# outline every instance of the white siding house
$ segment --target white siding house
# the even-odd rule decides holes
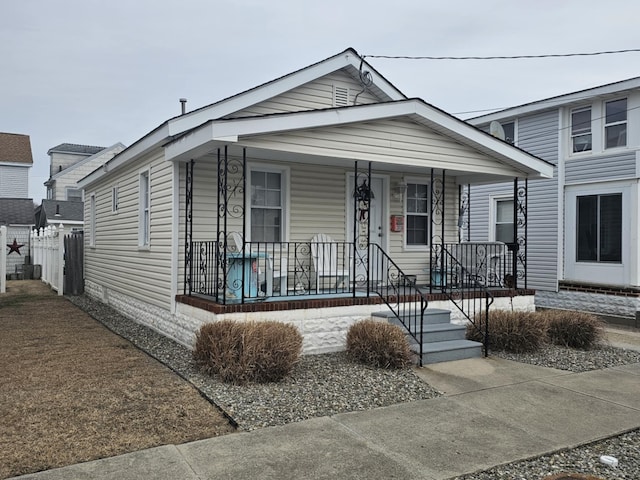
[[[528,244],[528,285],[536,290],[536,305],[548,307],[582,310],[617,317],[617,321],[638,326],[637,313],[640,309],[640,224],[638,220],[640,165],[640,77],[538,101],[469,120],[471,124],[489,132],[491,122],[498,122],[514,133],[516,146],[554,164],[555,178],[529,181]],[[513,199],[513,186],[508,183],[471,187],[472,209],[476,214],[471,222],[470,235],[472,240],[489,239],[496,227],[496,198]]]
[[[450,283],[463,280],[448,246],[458,244],[462,186],[470,183],[551,177],[553,165],[497,139],[418,99],[408,99],[351,49],[247,91],[168,120],[79,182],[85,193],[86,248],[85,257],[86,292],[189,346],[202,323],[222,319],[274,319],[293,323],[304,333],[306,353],[342,349],[346,327],[385,304],[447,301]],[[449,280],[434,285],[434,272]],[[482,288],[503,286],[502,279]],[[532,292],[522,291],[525,304]]]
[[[33,162],[29,135],[6,133],[0,132],[0,198],[28,198],[28,174]]]

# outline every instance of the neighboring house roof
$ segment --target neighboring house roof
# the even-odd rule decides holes
[[[72,172],[79,167],[94,160],[99,157],[108,153],[114,150],[121,151],[126,148],[124,144],[119,142],[111,146],[106,148],[98,147],[88,147],[91,148],[102,148],[98,152],[75,163],[52,176],[45,182],[45,185],[49,184],[53,181],[62,176]],[[68,145],[67,143],[62,145]]]
[[[35,221],[34,212],[34,204],[32,199],[16,198],[0,198],[0,225],[34,225]]]
[[[599,86],[577,91],[540,100],[512,107],[488,114],[466,120],[473,125],[477,125],[486,123],[497,120],[520,116],[565,105],[585,103],[588,99],[599,96],[613,95],[630,90],[640,88],[640,77],[632,78]]]
[[[20,163],[32,165],[33,161],[29,135],[6,133],[0,132],[0,162],[16,163]]]
[[[43,200],[36,214],[39,218],[38,227],[46,226],[44,224],[73,223],[83,223],[84,209],[84,204],[80,201]]]
[[[47,153],[49,155],[52,153],[67,153],[78,154],[93,155],[105,149],[105,147],[84,145],[75,144],[67,143],[63,143],[49,149]]]

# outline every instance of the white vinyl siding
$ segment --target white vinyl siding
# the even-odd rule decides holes
[[[30,165],[10,165],[4,164],[0,166],[0,197],[5,198],[28,198],[28,177]]]
[[[351,104],[356,94],[363,90],[361,84],[349,75],[341,71],[325,76],[258,104],[228,116],[232,118],[288,112],[330,108],[343,105],[336,105],[334,101],[335,87],[342,89],[346,88],[350,91],[346,100]],[[368,90],[358,96],[357,104],[367,104],[379,101],[379,99],[372,95]]]
[[[164,161],[162,150],[157,150],[132,165],[110,176],[109,181],[99,182],[89,187],[96,190],[96,249],[87,249],[85,260],[85,277],[90,281],[139,300],[168,310],[171,306],[171,283],[172,229],[173,197],[172,193],[173,177],[173,165]],[[153,210],[150,225],[150,237],[152,241],[148,249],[139,250],[138,243],[139,199],[139,173],[142,166],[147,166],[151,173],[151,184],[150,197]],[[119,203],[118,215],[112,215],[112,183],[118,183]],[[85,202],[85,218],[88,218],[88,202]]]

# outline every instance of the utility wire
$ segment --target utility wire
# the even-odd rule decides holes
[[[502,60],[525,59],[552,58],[560,58],[573,57],[606,55],[627,53],[640,52],[640,48],[635,49],[629,49],[605,51],[580,53],[556,54],[528,55],[502,56],[421,56],[403,56],[381,55],[363,55],[362,58],[395,59],[420,60]]]

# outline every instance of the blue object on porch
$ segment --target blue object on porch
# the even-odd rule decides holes
[[[443,273],[441,269],[432,269],[430,275],[431,275],[430,279],[430,283],[433,285],[443,287],[447,286],[446,285],[446,275],[443,275]]]
[[[247,252],[233,252],[227,254],[228,267],[227,282],[227,296],[239,302],[243,297],[247,300],[254,300],[258,299],[259,286],[258,281],[258,258],[265,258],[265,254],[261,253]],[[244,271],[244,289],[243,286],[243,269]]]

